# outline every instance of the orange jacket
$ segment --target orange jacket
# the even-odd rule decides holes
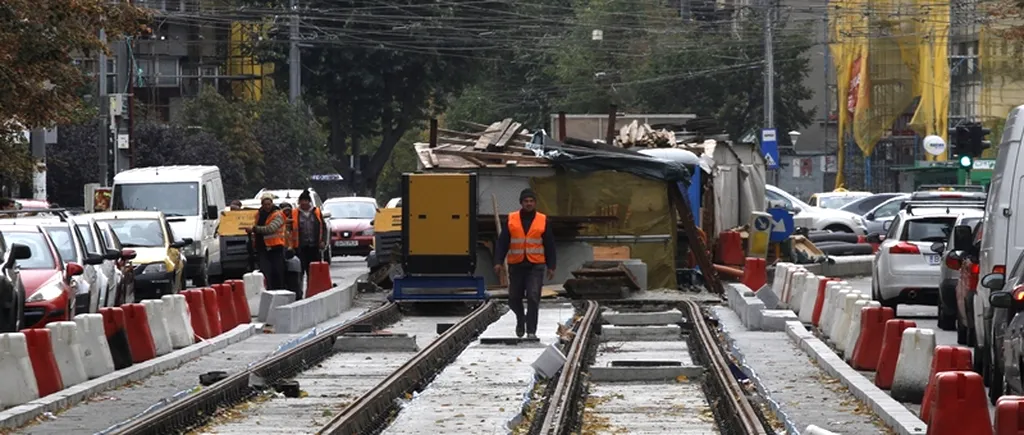
[[[523,227],[520,211],[509,214],[508,225],[510,240],[509,250],[506,259],[509,264],[517,264],[526,261],[535,264],[545,264],[546,260],[543,242],[543,236],[546,229],[546,215],[537,211],[528,233]]]

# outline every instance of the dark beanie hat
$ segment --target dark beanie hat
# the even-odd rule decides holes
[[[521,202],[527,198],[531,198],[535,200],[536,200],[536,196],[533,190],[529,188],[525,188],[527,189],[522,190],[519,197],[520,202]]]
[[[304,190],[300,195],[298,199],[301,201],[304,200],[311,201],[311,196],[308,190]]]

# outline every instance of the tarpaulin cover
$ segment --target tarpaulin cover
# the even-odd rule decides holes
[[[537,194],[538,209],[552,216],[614,216],[618,218],[617,222],[587,225],[580,233],[584,236],[651,236],[665,235],[665,239],[619,242],[614,240],[589,242],[595,245],[618,246],[630,246],[631,257],[642,260],[648,266],[648,287],[652,289],[663,288],[676,288],[675,259],[676,234],[675,211],[668,198],[667,183],[623,172],[606,170],[586,173],[569,172],[551,177],[532,178],[530,184]]]
[[[610,170],[625,172],[641,177],[653,180],[676,182],[682,181],[689,187],[691,170],[681,163],[654,158],[640,155],[634,156],[626,154],[600,153],[602,154],[574,156],[563,154],[552,156],[551,160],[556,167],[560,167],[570,171],[584,173],[599,171]]]

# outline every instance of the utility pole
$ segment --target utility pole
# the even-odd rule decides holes
[[[107,58],[104,52],[100,50],[97,56],[97,81],[98,85],[97,94],[97,103],[99,111],[99,125],[97,133],[97,148],[99,168],[99,184],[104,187],[109,186],[108,175],[108,170],[109,140],[110,136],[109,125],[109,107],[110,103],[107,91],[107,73],[106,69]],[[102,45],[106,46],[107,38],[104,30],[100,28],[100,40]]]
[[[765,76],[764,81],[764,128],[774,128],[774,64],[773,41],[773,18],[775,10],[774,0],[765,0],[764,43],[764,72]]]
[[[290,7],[293,14],[291,17],[290,42],[289,63],[289,98],[291,103],[294,104],[298,101],[301,91],[301,76],[300,53],[298,42],[299,38],[299,17],[297,12],[298,4],[298,0],[290,0]]]

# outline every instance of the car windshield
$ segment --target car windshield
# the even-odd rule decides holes
[[[943,241],[947,240],[957,218],[951,217],[931,217],[929,218],[924,218],[908,220],[903,230],[901,240],[906,241],[931,242]]]
[[[127,219],[123,220],[110,220],[106,221],[112,228],[124,247],[132,248],[137,247],[163,247],[165,238],[163,229],[159,220],[155,219]]]
[[[57,249],[61,257],[66,261],[72,261],[81,263],[82,259],[78,257],[74,244],[73,237],[69,228],[65,226],[45,226],[44,229]]]
[[[845,205],[850,203],[860,198],[859,197],[853,196],[825,196],[823,197],[819,197],[819,207],[829,209],[837,209],[841,208]]]
[[[373,219],[376,213],[376,208],[372,203],[359,201],[338,201],[324,204],[324,208],[331,213],[331,217],[337,219]]]
[[[8,244],[11,245],[16,243],[28,246],[31,251],[30,258],[17,260],[18,266],[23,269],[57,269],[57,262],[53,255],[45,236],[41,233],[35,232],[3,232],[4,236]]]
[[[119,184],[114,186],[112,209],[116,211],[128,210],[162,211],[167,217],[194,216],[199,215],[199,184],[194,182],[176,183]]]
[[[79,224],[78,226],[82,235],[88,251],[91,252],[98,252],[95,241],[93,238],[93,235],[89,228],[89,226],[85,224]]]

